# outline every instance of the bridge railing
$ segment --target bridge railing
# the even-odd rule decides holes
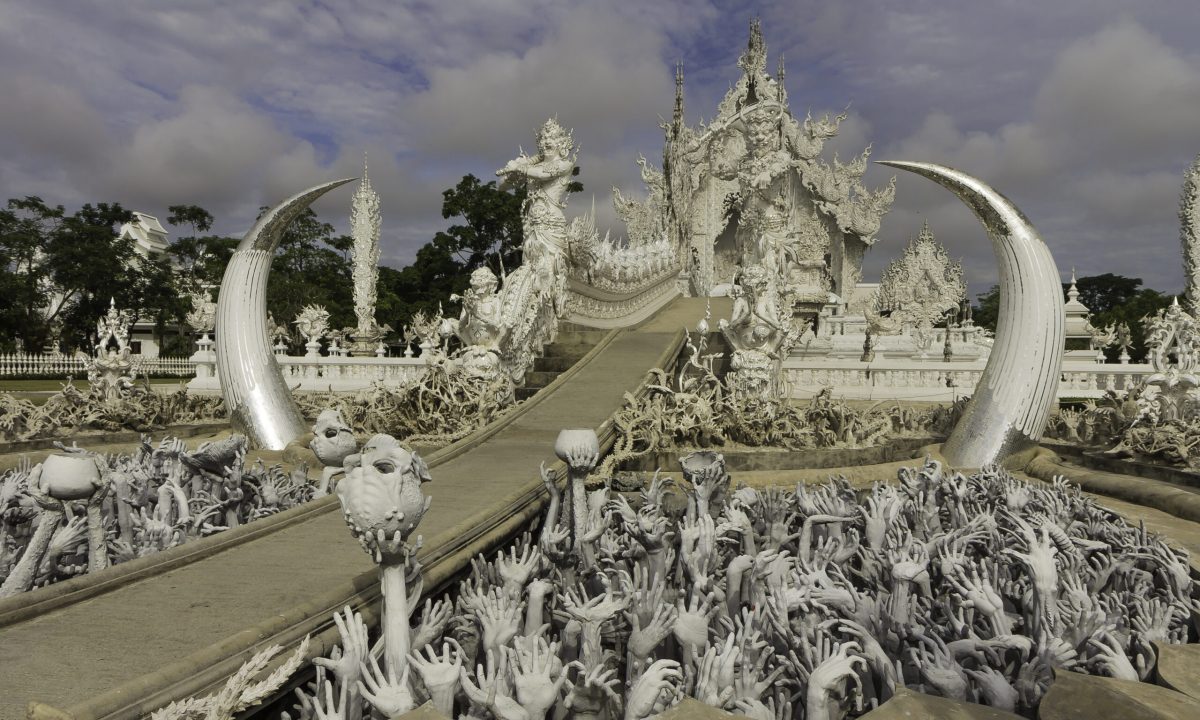
[[[574,323],[591,327],[608,329],[631,326],[647,318],[681,292],[679,284],[679,265],[672,264],[656,274],[630,282],[618,283],[597,283],[573,276],[568,279],[567,292],[567,314],[564,319]]]

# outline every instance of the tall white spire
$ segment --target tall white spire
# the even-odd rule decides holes
[[[371,186],[368,174],[367,157],[364,151],[364,166],[361,182],[353,196],[350,221],[353,244],[351,248],[353,293],[359,335],[368,335],[374,331],[376,324],[374,315],[377,295],[378,263],[380,254],[379,241],[381,225],[380,199]]]

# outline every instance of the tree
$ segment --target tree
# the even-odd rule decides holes
[[[495,181],[484,183],[469,173],[454,187],[443,192],[443,217],[462,219],[446,230],[438,232],[431,241],[419,248],[413,262],[401,270],[380,268],[381,316],[395,318],[394,326],[401,328],[419,311],[435,313],[440,303],[448,313],[452,311],[449,298],[452,293],[462,294],[468,286],[471,272],[485,265],[498,275],[518,267],[523,239],[522,218],[525,190],[501,190]],[[387,316],[382,299],[387,294]]]
[[[277,322],[290,323],[303,307],[310,304],[322,304],[330,313],[330,328],[340,328],[356,325],[353,302],[353,285],[351,268],[346,252],[353,241],[347,236],[334,236],[332,224],[320,221],[313,209],[309,208],[292,223],[280,241],[272,264],[271,277],[267,294],[267,305]],[[264,212],[269,208],[263,207],[260,212]]]
[[[1153,314],[1170,304],[1170,297],[1152,289],[1142,287],[1142,280],[1109,273],[1077,278],[1076,287],[1080,294],[1079,299],[1090,311],[1089,320],[1094,327],[1103,328],[1126,323],[1130,328],[1131,336],[1130,357],[1137,363],[1146,357],[1144,318]],[[988,292],[978,295],[978,302],[973,311],[976,324],[994,331],[999,312],[999,286],[994,284]],[[1117,360],[1121,349],[1113,347],[1105,350],[1106,356],[1110,362]],[[1064,297],[1071,284],[1063,283]]]
[[[116,203],[99,203],[94,206],[86,204],[74,214],[64,218],[46,244],[45,261],[56,291],[63,298],[56,308],[50,308],[48,320],[61,322],[63,340],[70,347],[90,348],[96,320],[108,310],[110,300],[132,312],[136,319],[146,308],[141,304],[143,279],[140,272],[140,258],[135,251],[132,239],[119,237],[118,229],[121,224],[132,220],[132,214]]]
[[[1095,315],[1104,314],[1131,301],[1140,291],[1142,280],[1108,273],[1102,275],[1081,277],[1076,280],[1076,287],[1079,292],[1079,300]],[[1070,286],[1070,283],[1063,283],[1064,296]]]
[[[977,295],[978,303],[973,306],[972,311],[973,319],[976,325],[985,328],[991,332],[995,331],[998,319],[1000,302],[999,285],[993,285],[988,291]]]
[[[468,286],[470,274],[479,267],[487,266],[500,277],[520,265],[523,240],[522,212],[526,197],[526,188],[501,189],[495,181],[484,182],[469,173],[454,187],[443,191],[442,217],[462,220],[435,235],[433,239],[419,249],[413,263],[399,271],[384,267],[380,268],[380,316],[394,319],[393,325],[401,329],[417,311],[434,313],[440,304],[448,315],[456,310],[449,300],[451,294],[462,294]],[[583,184],[573,180],[567,187],[567,193],[583,192]],[[573,176],[580,175],[577,165],[572,171]]]
[[[26,351],[36,351],[44,345],[49,335],[47,309],[55,300],[49,268],[44,261],[48,238],[57,231],[64,214],[63,206],[49,207],[40,197],[28,196],[22,200],[10,199],[5,210],[0,211],[0,296],[6,299],[0,307],[0,334],[4,351],[15,351],[15,339],[22,338]]]
[[[211,229],[213,216],[202,208],[192,205],[173,205],[168,208],[171,213],[166,221],[173,226],[191,225],[193,235],[175,237],[166,251],[179,270],[181,280],[188,292],[219,286],[226,266],[239,241],[235,238],[213,235],[198,235]]]

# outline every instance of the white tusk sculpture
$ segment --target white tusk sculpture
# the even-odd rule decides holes
[[[352,182],[356,178],[347,178],[319,185],[289,198],[264,214],[242,240],[229,262],[222,281],[216,312],[216,355],[220,384],[231,424],[259,448],[281,450],[307,433],[308,429],[288,388],[271,350],[266,307],[267,284],[274,252],[287,227],[315,200],[333,188]]]
[[[999,268],[1000,306],[994,344],[988,362],[963,415],[942,448],[948,462],[955,467],[980,467],[999,460],[1041,438],[1056,397],[1065,340],[1065,318],[1060,277],[1051,253],[1028,219],[1007,198],[979,180],[952,168],[930,163],[879,161],[883,164],[923,175],[955,193],[980,219],[990,238]]]

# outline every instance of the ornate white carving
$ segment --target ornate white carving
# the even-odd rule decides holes
[[[744,74],[720,103],[716,119],[693,129],[683,123],[682,70],[677,72],[676,109],[673,122],[665,127],[668,136],[664,153],[665,226],[678,255],[689,260],[689,291],[702,295],[733,278],[736,266],[766,262],[784,293],[801,302],[824,303],[827,289],[844,296],[860,280],[862,255],[873,242],[881,218],[894,199],[894,181],[879,191],[868,191],[861,183],[870,149],[846,165],[836,159],[828,166],[818,159],[825,140],[836,135],[842,116],[799,122],[790,114],[780,68],[775,79],[766,74],[766,49],[757,20],[751,25],[751,41],[738,63]]]
[[[566,283],[572,256],[585,254],[596,242],[594,225],[590,218],[577,219],[568,227],[563,213],[567,188],[575,165],[575,154],[571,134],[551,117],[540,129],[537,136],[539,153],[533,156],[522,154],[497,172],[505,184],[523,182],[528,193],[523,215],[523,264],[506,277],[499,297],[501,325],[498,346],[502,366],[514,383],[521,382],[543,345],[552,341],[557,331],[557,323],[566,310]]]
[[[314,357],[319,354],[320,342],[329,330],[329,312],[320,305],[308,305],[299,312],[293,322],[306,341],[307,357]]]
[[[362,179],[352,199],[350,221],[353,243],[351,250],[353,293],[357,326],[352,332],[353,343],[350,348],[353,354],[359,356],[374,355],[376,346],[391,328],[379,325],[375,318],[378,272],[378,262],[380,253],[379,240],[381,228],[380,198],[370,185],[365,153]]]
[[[872,332],[889,335],[906,329],[911,334],[918,348],[925,353],[933,340],[934,325],[960,306],[965,297],[966,286],[960,264],[952,261],[945,249],[934,237],[926,220],[919,235],[911,240],[901,257],[895,260],[885,268],[880,285],[873,298],[868,316]]]
[[[206,291],[190,293],[192,309],[186,316],[185,320],[193,330],[206,336],[215,328],[216,304],[211,295],[211,291]]]
[[[719,328],[732,349],[731,370],[725,379],[731,393],[737,397],[775,399],[780,398],[781,360],[800,333],[782,318],[775,300],[770,291],[770,277],[763,265],[750,265],[741,272],[731,289],[734,302],[731,319],[719,321]]]
[[[1200,314],[1200,154],[1186,172],[1184,183],[1182,187],[1179,214],[1185,276],[1185,310],[1194,315]]]
[[[110,300],[110,309],[97,321],[97,342],[94,349],[94,357],[84,359],[89,383],[101,393],[106,400],[112,400],[127,392],[132,386],[137,374],[128,340],[133,317],[129,311],[116,309],[114,298]]]
[[[1182,308],[1177,299],[1170,306],[1146,321],[1146,343],[1154,373],[1145,379],[1145,387],[1137,398],[1140,419],[1148,419],[1154,424],[1166,423],[1178,420],[1189,421],[1200,415],[1200,339],[1200,322]]]

